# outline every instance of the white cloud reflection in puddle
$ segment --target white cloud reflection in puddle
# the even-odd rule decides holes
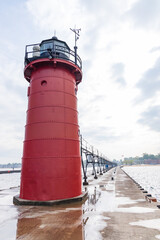
[[[160,231],[160,218],[158,219],[154,219],[146,220],[142,220],[135,222],[128,223],[131,225],[136,226],[142,226],[143,227],[155,229]]]
[[[98,215],[93,214],[89,213],[89,214],[86,214],[86,218],[87,216],[88,215],[87,224],[85,226],[85,239],[90,240],[101,240],[102,238],[100,231],[101,231],[105,228],[107,227],[107,222],[104,220],[108,220],[111,218],[108,218],[98,214]]]
[[[116,212],[131,213],[150,213],[156,211],[156,209],[147,208],[143,207],[132,207],[128,208],[118,208],[114,211]]]

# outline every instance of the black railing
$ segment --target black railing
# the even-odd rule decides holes
[[[54,45],[53,48],[44,49],[40,49],[39,44],[33,44],[31,45],[26,45],[25,52],[25,65],[26,65],[31,62],[38,59],[45,58],[53,59],[56,58],[63,59],[75,64],[76,65],[81,69],[82,67],[82,62],[80,57],[73,51],[63,46],[58,45]]]
[[[85,140],[85,139],[82,138],[82,134],[80,137],[80,141],[81,159],[82,164],[83,176],[84,180],[83,185],[88,185],[87,177],[87,173],[89,174],[88,168],[89,164],[91,166],[90,171],[92,171],[90,174],[94,175],[95,180],[96,179],[98,178],[98,174],[102,175],[106,172],[112,168],[117,166],[117,164],[111,161],[105,156],[102,154]]]

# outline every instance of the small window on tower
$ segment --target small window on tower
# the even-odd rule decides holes
[[[47,81],[43,80],[42,82],[41,80],[41,86],[46,86],[47,85]]]

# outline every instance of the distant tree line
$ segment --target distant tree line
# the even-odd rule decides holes
[[[160,153],[156,155],[151,154],[143,153],[143,156],[141,157],[138,156],[134,157],[124,158],[124,160],[121,160],[121,164],[125,165],[129,165],[144,164],[152,164],[152,165],[156,164],[160,164]]]
[[[21,168],[21,163],[9,163],[7,164],[0,164],[0,168]]]

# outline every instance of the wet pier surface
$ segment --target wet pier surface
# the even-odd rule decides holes
[[[1,235],[0,239],[10,240],[14,239],[23,240],[70,240],[98,240],[103,239],[118,240],[126,240],[130,239],[135,240],[140,239],[145,240],[160,239],[160,209],[157,208],[157,203],[150,203],[145,199],[145,195],[129,177],[119,168],[116,171],[113,169],[98,178],[93,180],[93,176],[89,178],[89,186],[86,187],[88,191],[88,198],[82,203],[79,202],[55,206],[44,207],[42,206],[14,206],[12,200],[14,195],[18,194],[19,190],[18,188],[14,188],[7,190],[0,191],[0,229]]]

